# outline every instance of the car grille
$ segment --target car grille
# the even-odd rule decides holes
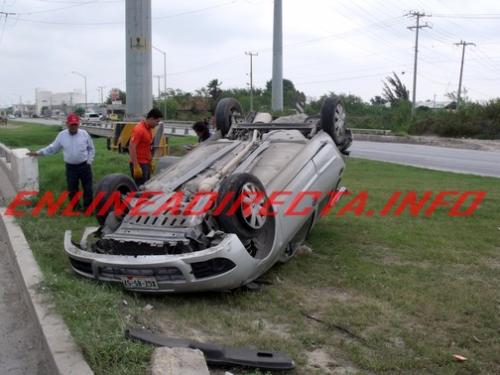
[[[170,244],[166,243],[162,246],[157,246],[143,242],[127,241],[106,240],[99,242],[100,249],[102,252],[116,255],[123,255],[140,256],[155,255],[178,254],[186,253],[190,252],[190,248],[183,242],[179,241]]]
[[[118,267],[111,267],[107,266],[105,267],[100,267],[99,272],[102,277],[119,280],[124,276],[144,276],[155,277],[157,281],[180,281],[185,280],[184,276],[178,268],[174,267],[146,268]]]
[[[204,278],[213,276],[221,274],[226,272],[232,269],[236,266],[232,261],[226,258],[215,258],[207,261],[191,263],[193,273],[196,278]]]

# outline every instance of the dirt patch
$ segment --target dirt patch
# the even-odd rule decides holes
[[[493,151],[500,152],[500,140],[484,140],[465,138],[449,138],[433,136],[403,136],[381,135],[355,134],[355,140],[375,142],[400,143],[417,144],[453,148],[486,151]]]
[[[413,267],[423,269],[428,269],[432,267],[432,263],[427,261],[409,261],[403,260],[398,256],[394,254],[383,254],[372,259],[375,263],[386,266],[392,266]]]
[[[9,124],[7,125],[0,125],[0,129],[16,129],[21,127],[21,125],[13,125]]]
[[[366,247],[364,252],[364,256],[375,263],[386,266],[400,266],[413,267],[423,269],[429,269],[434,265],[430,262],[426,261],[413,261],[403,260],[399,255],[395,254],[394,249],[379,245],[371,245],[370,247]]]
[[[290,327],[285,324],[276,324],[264,319],[253,320],[251,324],[257,330],[262,330],[267,334],[271,334],[277,336],[281,339],[287,340],[291,340],[293,338],[290,334]]]
[[[338,374],[358,374],[360,371],[351,364],[347,364],[347,363],[337,358],[335,359],[327,352],[320,348],[318,348],[311,352],[306,353],[307,360],[307,364],[306,369],[310,373],[333,374],[337,375]]]

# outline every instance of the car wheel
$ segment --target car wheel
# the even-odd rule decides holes
[[[339,98],[328,98],[323,102],[320,113],[321,123],[321,128],[332,137],[332,138],[338,147],[345,144],[349,136],[349,132],[346,128],[346,114],[344,106]]]
[[[242,109],[240,103],[236,99],[232,98],[224,98],[219,101],[216,107],[215,112],[215,123],[216,127],[221,133],[223,137],[228,133],[231,127],[235,121],[234,116],[242,114]]]
[[[100,225],[103,226],[109,213],[113,211],[114,207],[112,206],[104,212],[100,212],[113,193],[117,191],[121,193],[122,202],[126,195],[132,192],[137,191],[137,187],[134,181],[129,176],[119,173],[115,173],[106,176],[97,183],[95,194],[104,193],[102,198],[96,206],[95,211],[97,220]]]
[[[269,213],[264,212],[263,206],[267,200],[264,187],[258,178],[248,173],[230,175],[222,183],[219,191],[216,208],[220,206],[228,195],[231,194],[231,198],[227,200],[226,204],[221,210],[220,215],[217,216],[217,220],[222,230],[228,233],[234,233],[243,239],[247,239],[255,236],[263,228],[267,221]],[[256,200],[257,194],[261,194],[261,198]],[[273,207],[269,207],[266,211],[270,211]]]

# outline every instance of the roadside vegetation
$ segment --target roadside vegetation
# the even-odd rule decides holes
[[[307,114],[314,115],[318,114],[325,97],[336,96],[341,97],[346,108],[348,126],[355,128],[391,130],[395,134],[432,135],[448,137],[467,137],[485,139],[500,139],[500,98],[484,104],[473,103],[464,95],[462,104],[459,110],[455,110],[454,93],[447,94],[450,98],[450,109],[430,109],[433,103],[429,100],[429,107],[418,107],[415,117],[411,117],[411,107],[408,90],[397,75],[387,76],[381,86],[382,95],[376,95],[367,102],[358,96],[332,91],[316,99],[306,99],[306,94],[295,87],[294,82],[283,79],[284,103],[284,111],[278,115],[295,114],[298,103]],[[208,84],[193,93],[169,89],[167,103],[168,117],[172,119],[194,121],[204,118],[210,118],[217,102],[223,97],[234,97],[240,102],[245,113],[250,112],[250,90],[245,88],[237,88],[223,89],[220,81],[214,78]],[[265,88],[255,88],[253,96],[254,110],[258,111],[271,112],[271,81],[268,81]],[[158,108],[165,108],[162,100],[154,102]]]
[[[175,337],[207,341],[229,346],[242,346],[287,352],[296,360],[297,369],[289,374],[327,374],[332,372],[385,373],[436,373],[453,374],[500,373],[499,307],[500,251],[500,194],[498,179],[432,171],[377,162],[349,159],[343,183],[353,196],[362,191],[369,191],[367,209],[380,210],[395,191],[416,191],[419,195],[427,191],[486,191],[487,197],[472,217],[449,217],[447,207],[440,208],[431,217],[412,216],[406,211],[399,217],[348,213],[338,218],[336,208],[318,223],[307,242],[313,251],[305,250],[287,264],[275,267],[261,278],[258,291],[239,290],[228,293],[204,293],[184,295],[148,296],[125,292],[120,286],[86,280],[72,273],[63,249],[64,230],[71,229],[77,241],[85,226],[96,225],[94,218],[22,217],[19,221],[46,279],[42,288],[53,297],[73,336],[96,374],[146,374],[152,348],[124,339],[123,330],[129,327],[144,327]],[[0,129],[0,143],[36,148],[50,142],[58,130],[54,127],[36,127],[37,137],[31,138],[32,126],[20,126],[15,129]],[[39,158],[41,191],[61,192],[65,188],[62,156]],[[127,156],[106,150],[104,139],[94,139],[98,150],[94,170],[96,182],[107,173],[128,171]],[[252,370],[230,369],[235,374],[264,374]],[[170,138],[179,145],[194,139]],[[467,357],[463,363],[453,359],[455,353]],[[340,203],[341,208],[350,201],[346,196]]]

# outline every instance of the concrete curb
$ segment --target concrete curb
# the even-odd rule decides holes
[[[89,375],[94,374],[82,356],[69,331],[61,317],[55,313],[55,306],[48,296],[38,291],[40,284],[43,280],[43,276],[21,229],[15,222],[14,218],[5,215],[4,209],[0,209],[0,236],[5,237],[11,265],[24,299],[29,311],[40,330],[47,357],[50,374],[73,375]]]

